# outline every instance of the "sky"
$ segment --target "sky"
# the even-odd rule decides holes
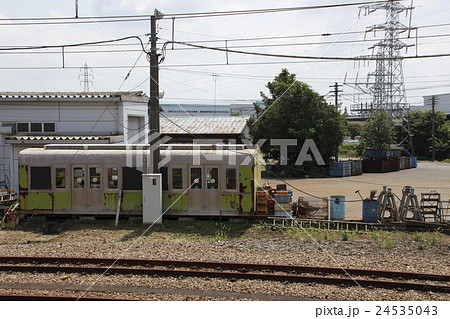
[[[177,41],[250,52],[317,57],[355,57],[373,54],[372,46],[383,38],[383,32],[366,32],[368,27],[385,23],[385,12],[380,10],[367,14],[366,10],[358,6],[238,15],[172,19],[171,14],[301,7],[361,2],[365,0],[276,0],[203,1],[199,0],[79,0],[78,13],[79,18],[124,15],[151,15],[158,8],[166,17],[158,21],[158,48],[171,39]],[[268,94],[266,86],[284,67],[333,104],[335,98],[330,92],[335,83],[342,85],[339,100],[343,109],[370,99],[354,88],[353,82],[366,82],[367,74],[374,71],[375,63],[342,60],[332,61],[255,56],[192,48],[178,44],[168,44],[164,53],[165,59],[160,65],[160,88],[165,92],[161,104],[200,104],[213,105],[246,104],[261,100],[260,92]],[[85,46],[74,48],[57,48],[28,51],[0,51],[0,91],[28,92],[83,91],[82,68],[86,63],[89,67],[89,91],[122,91],[139,90],[149,94],[149,65],[136,38],[104,45]],[[50,18],[75,17],[75,0],[8,1],[0,0],[0,48],[49,45],[55,46],[116,39],[129,36],[138,36],[147,44],[150,25],[149,20],[101,23],[99,19],[70,20],[65,24],[35,24],[43,22],[59,22],[63,20],[10,20],[22,18]],[[404,0],[403,5],[410,6],[413,2],[414,10],[400,13],[399,22],[414,29],[410,32],[401,33],[402,41],[409,47],[401,52],[403,56],[450,54],[450,0]],[[450,93],[450,56],[443,57],[405,59],[402,63],[407,102],[413,105],[423,105],[423,96]],[[73,23],[88,20],[92,23]]]

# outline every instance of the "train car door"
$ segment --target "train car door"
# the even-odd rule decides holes
[[[219,170],[219,166],[203,165],[201,166],[192,166],[189,168],[190,180],[190,185],[192,185],[188,193],[189,201],[189,212],[220,212],[220,201],[221,195],[220,191]],[[199,182],[195,183],[196,179]]]
[[[103,181],[104,179],[102,175],[102,166],[88,166],[89,178],[89,182],[87,186],[88,196],[87,195],[88,201],[88,209],[103,209],[104,196],[103,193]]]
[[[189,185],[191,186],[188,192],[189,206],[189,212],[199,212],[203,211],[204,207],[204,187],[203,168],[200,166],[189,166]]]
[[[103,194],[102,171],[101,166],[85,165],[80,165],[74,164],[72,167],[72,187],[71,191],[72,195],[72,209],[103,209]]]
[[[87,209],[87,202],[86,179],[86,169],[85,165],[72,165],[71,168],[72,172],[71,191],[71,197],[72,209]]]
[[[205,197],[205,210],[212,212],[219,212],[220,210],[221,199],[219,170],[219,166],[212,166],[206,165],[204,170],[206,174],[205,178],[206,182]]]

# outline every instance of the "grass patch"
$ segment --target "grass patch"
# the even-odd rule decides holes
[[[85,242],[108,243],[128,241],[132,241],[142,236],[141,241],[154,241],[163,242],[167,241],[182,242],[208,242],[253,239],[293,239],[308,242],[322,242],[336,240],[340,241],[365,240],[371,241],[380,247],[388,249],[395,247],[397,243],[407,241],[416,243],[419,249],[425,249],[429,247],[440,247],[446,245],[450,242],[449,237],[439,231],[410,233],[399,231],[374,230],[366,233],[349,230],[335,230],[319,229],[317,224],[302,229],[298,227],[280,227],[275,231],[271,230],[272,223],[264,220],[258,221],[245,221],[191,220],[164,220],[162,225],[156,225],[147,230],[148,225],[142,225],[140,218],[119,220],[119,226],[114,226],[114,220],[109,219],[66,219],[62,221],[55,220],[49,221],[42,220],[38,222],[21,225],[15,230],[0,230],[0,244],[23,243],[46,240],[43,244],[50,242]],[[56,224],[61,232],[46,236],[44,226],[49,223]]]
[[[369,232],[370,236],[379,247],[384,248],[390,249],[395,247],[396,245],[396,241],[398,236],[397,234],[393,232],[380,230],[377,230],[370,233]]]
[[[415,233],[413,239],[417,242],[418,248],[422,250],[430,246],[439,247],[444,245],[445,239],[445,235],[438,230],[431,232],[419,232]]]

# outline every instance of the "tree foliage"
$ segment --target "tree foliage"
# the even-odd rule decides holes
[[[367,120],[361,131],[361,142],[364,149],[388,149],[391,144],[395,142],[395,132],[394,123],[391,117],[387,113],[382,111],[377,111],[371,119]]]
[[[287,69],[282,69],[281,73],[266,85],[270,93],[269,97],[261,92],[265,108],[260,118],[256,121],[249,122],[251,134],[255,141],[262,139],[297,139],[297,146],[289,146],[287,157],[288,165],[294,165],[305,140],[311,138],[315,142],[323,159],[327,162],[331,156],[337,156],[339,145],[342,143],[345,131],[345,119],[334,106],[328,104],[323,97],[314,91],[305,83],[296,80],[295,74],[289,73]],[[267,158],[279,159],[280,146],[273,146],[267,141],[261,148]]]
[[[356,139],[354,138],[361,135],[362,128],[362,125],[357,123],[353,123],[347,122],[346,125],[346,135],[347,135],[352,139]]]
[[[432,155],[432,111],[415,111],[409,113],[409,121],[411,133],[413,134],[413,139],[415,154],[420,157],[426,159],[431,159]],[[446,118],[445,112],[435,111],[435,127],[436,135],[435,133],[436,149],[436,159],[441,160],[450,158],[450,123]]]

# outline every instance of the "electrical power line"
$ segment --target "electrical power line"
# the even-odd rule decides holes
[[[167,41],[163,47],[163,51],[167,45],[167,44],[172,43],[188,46],[196,48],[209,50],[248,55],[270,57],[274,57],[294,59],[317,60],[327,60],[350,61],[367,61],[390,60],[395,60],[416,59],[429,58],[446,57],[450,56],[450,53],[409,56],[395,57],[361,56],[363,57],[349,57],[327,56],[303,56],[295,55],[279,54],[256,52],[251,52],[218,47],[212,47],[178,41]]]
[[[170,19],[175,18],[180,19],[195,18],[240,15],[271,13],[325,9],[356,6],[369,5],[374,3],[374,1],[366,1],[364,2],[345,3],[324,5],[317,5],[297,7],[277,8],[255,9],[242,10],[224,11],[196,12],[194,13],[167,13],[157,18],[159,19]],[[0,21],[37,21],[35,22],[31,22],[5,23],[0,25],[24,25],[47,24],[59,24],[82,23],[93,23],[116,22],[130,21],[149,20],[152,15],[146,14],[142,15],[115,15],[111,16],[73,17],[46,17],[24,18],[1,18]],[[394,1],[402,1],[400,0],[386,0],[384,1],[377,1],[377,3],[384,3]],[[96,20],[94,21],[83,21],[85,20]],[[48,20],[53,22],[44,22]]]

